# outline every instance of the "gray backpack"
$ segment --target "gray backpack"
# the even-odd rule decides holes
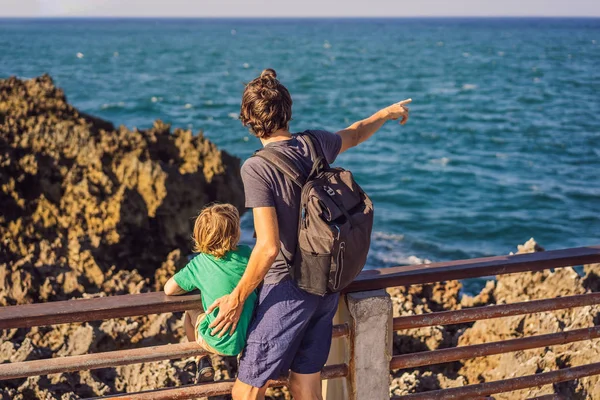
[[[319,295],[340,291],[347,287],[361,271],[365,265],[370,244],[373,221],[373,205],[371,200],[354,180],[351,172],[338,168],[331,168],[323,154],[321,147],[317,150],[309,132],[302,135],[308,145],[313,166],[307,178],[291,160],[273,148],[265,148],[256,152],[255,156],[263,158],[292,182],[302,188],[298,233],[298,243],[292,261],[286,260],[292,277],[300,288],[307,292]]]

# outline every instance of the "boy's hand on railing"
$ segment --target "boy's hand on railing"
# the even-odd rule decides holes
[[[235,331],[243,309],[243,303],[235,295],[229,294],[218,299],[206,310],[206,314],[209,314],[217,308],[220,308],[216,318],[209,326],[211,329],[211,336],[218,335],[219,339],[229,332],[231,334]]]
[[[408,121],[409,117],[409,109],[406,105],[412,102],[412,99],[407,99],[386,107],[381,111],[385,113],[385,117],[389,120],[397,120],[401,118],[400,124],[404,125]]]

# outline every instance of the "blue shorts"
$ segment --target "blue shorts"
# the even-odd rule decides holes
[[[285,278],[281,282],[274,284],[265,284],[260,290],[258,302],[253,319],[250,325],[246,346],[240,359],[238,380],[255,387],[262,387],[271,379],[276,379],[287,375],[289,370],[302,374],[311,374],[321,371],[327,360],[332,338],[332,321],[338,306],[339,294],[328,294],[323,297],[311,294],[299,289],[293,279]]]

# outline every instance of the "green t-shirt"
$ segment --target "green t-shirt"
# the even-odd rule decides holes
[[[208,308],[215,300],[232,292],[240,280],[246,268],[252,249],[247,246],[239,245],[236,251],[229,251],[223,258],[219,259],[211,255],[201,253],[196,256],[181,270],[174,277],[175,281],[183,290],[190,291],[197,289],[201,290],[201,298],[204,309]],[[236,330],[231,334],[227,334],[220,338],[216,335],[211,337],[209,326],[214,320],[218,314],[218,308],[204,318],[198,328],[199,334],[206,342],[210,346],[222,354],[234,356],[239,354],[245,346],[248,327],[252,318],[257,296],[255,291],[249,296],[244,305]],[[191,322],[195,324],[196,320]]]

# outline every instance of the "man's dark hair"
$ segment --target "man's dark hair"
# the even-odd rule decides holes
[[[288,129],[292,114],[292,100],[290,94],[285,86],[278,81],[276,72],[272,69],[265,69],[260,76],[256,78],[246,85],[242,98],[240,117],[242,124],[250,129],[253,134],[259,138],[268,138],[276,131],[280,129]]]

